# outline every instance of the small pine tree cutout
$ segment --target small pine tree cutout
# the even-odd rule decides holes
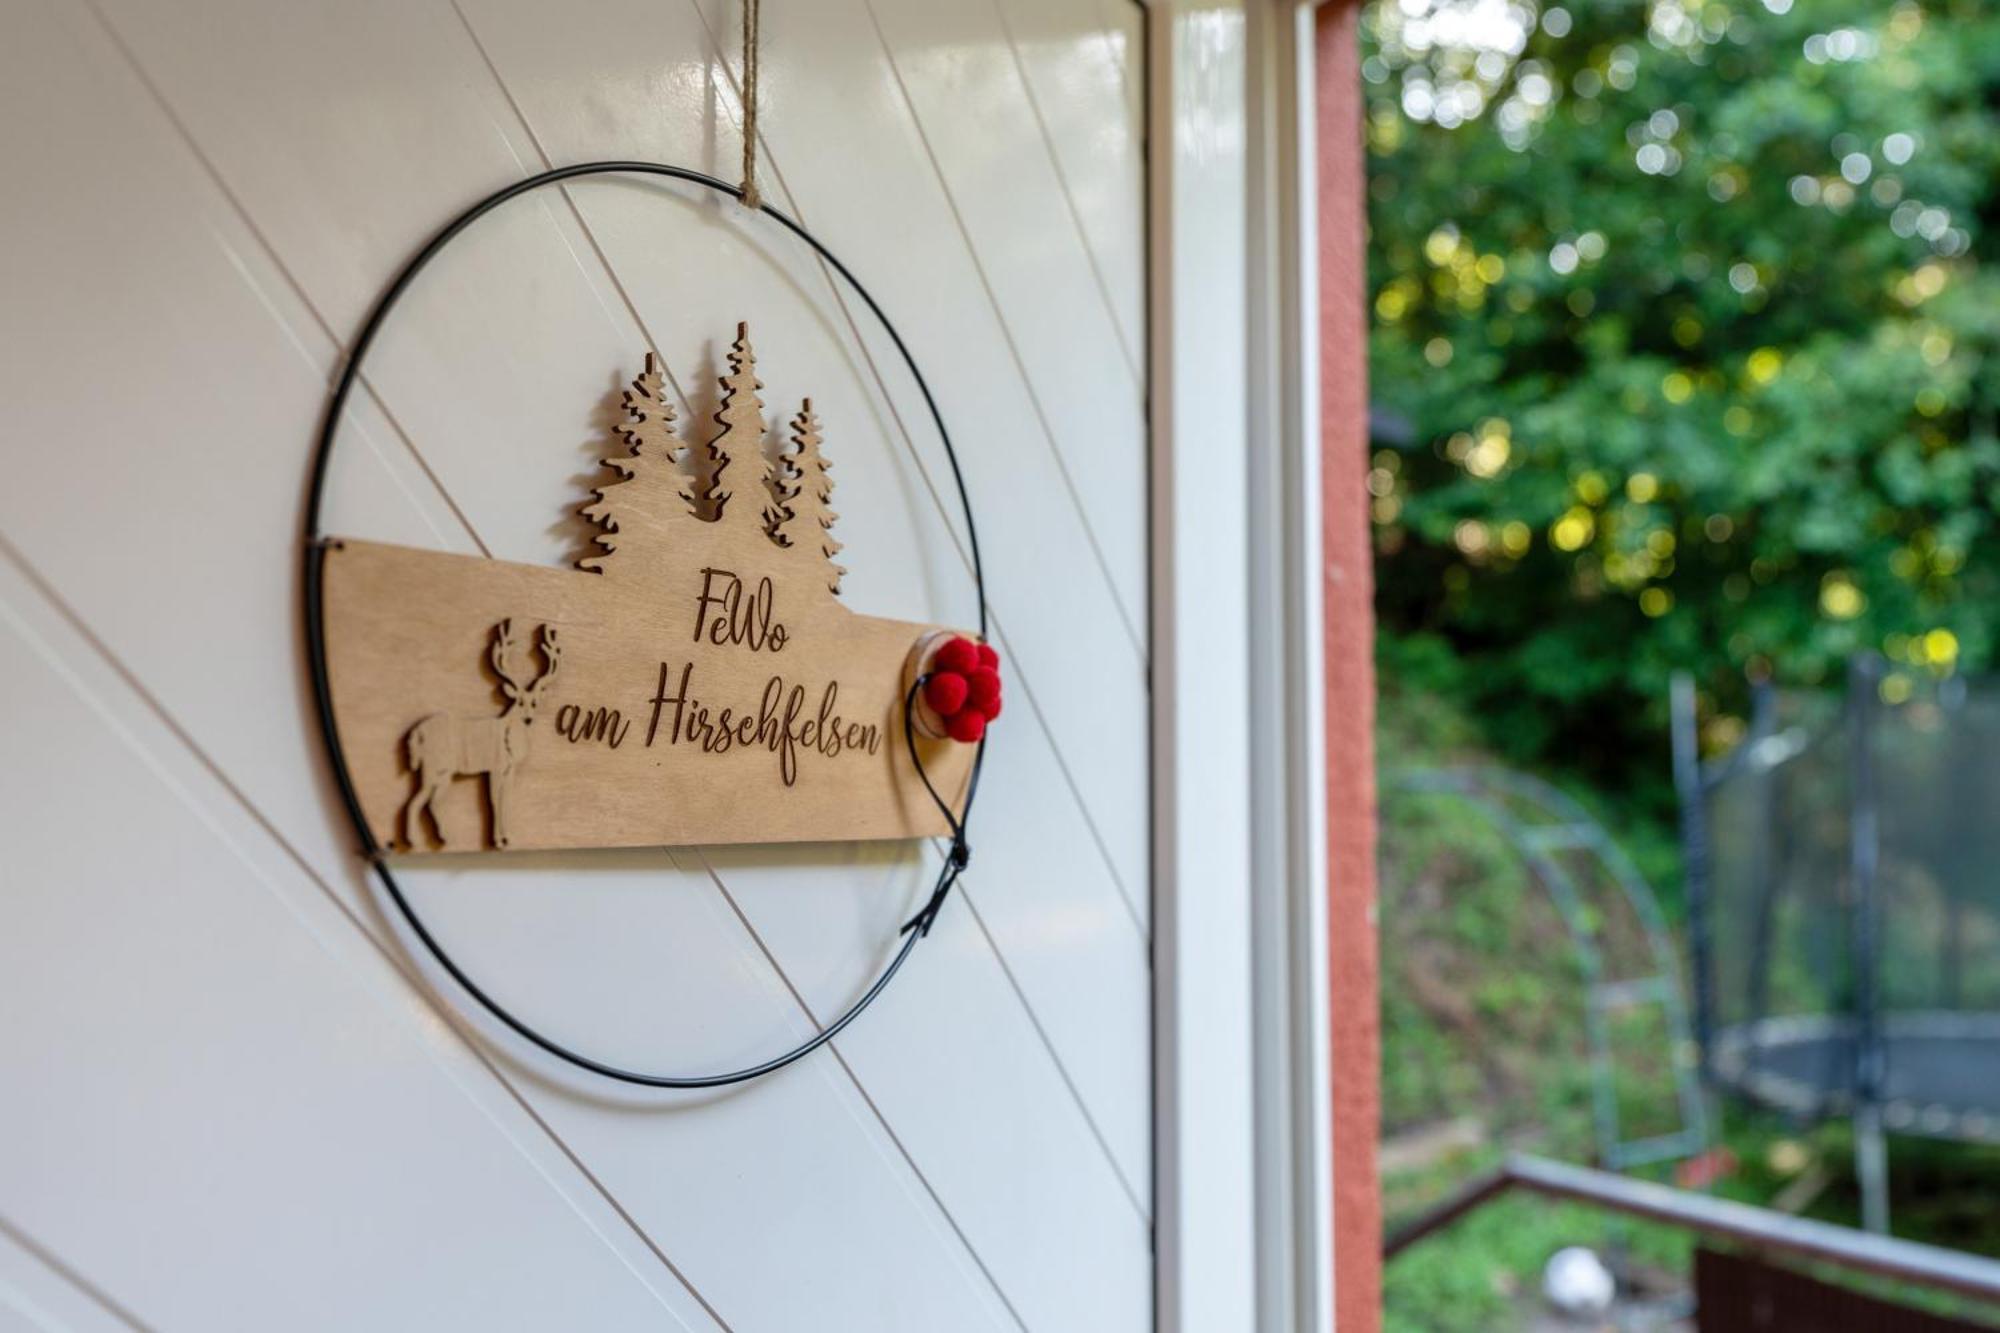
[[[804,475],[798,464],[799,449],[798,426],[795,421],[790,438],[771,459],[766,485],[769,495],[763,514],[766,534],[781,548],[793,546],[792,534],[788,529],[793,518]]]
[[[830,532],[838,516],[829,506],[833,482],[827,474],[830,466],[820,448],[822,441],[820,425],[808,397],[792,423],[789,459],[799,475],[789,513],[775,537],[782,545],[798,548],[825,562],[828,589],[838,595],[844,569],[832,559],[843,547]]]

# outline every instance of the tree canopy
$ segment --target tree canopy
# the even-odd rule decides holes
[[[1989,235],[2000,203],[2000,7],[1966,0],[1602,0],[1537,10],[1520,0],[1376,0],[1364,14],[1376,450],[1371,469],[1385,672],[1462,698],[1514,756],[1588,768],[1661,769],[1658,745],[1670,672],[1697,672],[1714,741],[1738,731],[1745,673],[1832,684],[1849,653],[1885,652],[1891,695],[1924,674],[1985,669],[2000,642],[2000,381],[1993,373],[2000,309]]]

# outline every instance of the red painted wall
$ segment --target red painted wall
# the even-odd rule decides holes
[[[1379,1019],[1375,911],[1375,835],[1374,692],[1371,542],[1364,480],[1367,466],[1365,179],[1355,0],[1329,0],[1316,13],[1318,176],[1327,752],[1335,1273],[1335,1325],[1340,1333],[1372,1333],[1380,1325],[1381,1221],[1376,1151],[1379,1128]]]

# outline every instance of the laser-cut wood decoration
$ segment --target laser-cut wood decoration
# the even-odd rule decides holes
[[[772,453],[748,327],[739,324],[713,432],[698,443],[682,432],[654,357],[624,394],[619,448],[603,461],[612,475],[580,510],[595,526],[594,550],[569,571],[354,540],[331,540],[324,565],[328,676],[336,723],[364,817],[380,844],[414,852],[903,838],[947,833],[904,747],[903,707],[914,651],[943,627],[861,616],[841,603],[828,461],[809,398],[790,421],[784,446]],[[972,747],[919,734],[918,745],[932,782],[956,806],[971,765]]]
[[[412,844],[420,837],[419,822],[427,814],[439,843],[445,839],[434,808],[437,797],[454,777],[485,775],[494,845],[505,850],[510,844],[507,816],[512,769],[527,759],[530,727],[545,689],[553,680],[560,662],[560,647],[555,628],[545,625],[540,628],[540,645],[545,666],[532,680],[516,679],[526,674],[516,663],[512,621],[502,621],[496,628],[489,661],[507,701],[500,717],[469,719],[446,713],[429,714],[410,729],[405,742],[405,758],[415,777],[415,788],[403,809],[401,819],[404,843]]]

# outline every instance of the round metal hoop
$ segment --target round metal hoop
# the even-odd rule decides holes
[[[488,1013],[526,1041],[570,1065],[622,1082],[659,1088],[710,1089],[747,1080],[784,1068],[824,1045],[851,1023],[887,986],[930,927],[968,858],[965,831],[983,762],[984,741],[976,753],[962,810],[954,813],[917,768],[953,831],[952,845],[925,907],[902,928],[903,942],[871,986],[843,1014],[795,1047],[754,1065],[722,1073],[686,1076],[634,1071],[585,1055],[549,1038],[500,1004],[467,973],[429,930],[397,882],[365,819],[337,730],[327,669],[323,597],[324,556],[330,542],[320,529],[320,513],[330,461],[346,405],[372,345],[397,304],[425,267],[473,223],[511,200],[545,186],[582,177],[606,175],[647,175],[684,181],[742,201],[741,187],[689,168],[635,161],[602,161],[557,168],[521,180],[478,201],[442,228],[399,272],[375,304],[354,343],[328,401],[314,454],[304,518],[303,607],[309,664],[318,724],[343,804],[365,855],[397,911],[434,960]],[[989,629],[984,580],[974,520],[962,470],[938,405],[906,344],[876,300],[845,265],[797,221],[765,202],[752,211],[774,220],[807,245],[860,298],[890,338],[921,394],[944,448],[963,515],[978,600],[978,627],[983,638]],[[915,758],[909,703],[906,698],[905,732]]]

